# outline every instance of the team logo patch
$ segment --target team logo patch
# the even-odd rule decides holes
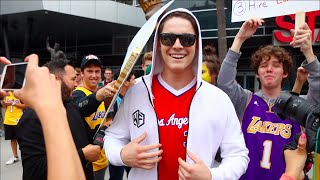
[[[139,128],[143,125],[144,125],[145,121],[145,115],[141,112],[139,110],[135,111],[132,115],[133,119],[133,124]]]

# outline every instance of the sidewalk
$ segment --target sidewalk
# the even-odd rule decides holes
[[[21,161],[17,162],[11,165],[6,165],[5,163],[12,157],[12,153],[10,143],[10,141],[6,141],[5,142],[4,137],[0,137],[1,141],[0,148],[1,157],[0,161],[1,163],[0,176],[0,180],[21,180],[22,178],[22,166]],[[19,159],[21,160],[20,151],[19,153]]]
[[[1,141],[0,148],[1,159],[0,180],[21,180],[22,178],[22,166],[20,153],[19,151],[19,155],[20,161],[11,165],[7,165],[5,164],[7,160],[9,160],[12,156],[11,148],[10,145],[10,141],[6,141],[5,142],[4,137],[0,137]],[[109,173],[108,169],[107,169],[105,177],[105,180],[108,180],[109,178]],[[123,179],[126,180],[125,174]]]

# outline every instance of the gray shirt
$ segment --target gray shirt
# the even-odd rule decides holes
[[[237,115],[240,121],[242,120],[246,107],[248,103],[253,92],[243,88],[238,84],[236,80],[237,68],[237,63],[242,53],[233,52],[230,48],[223,62],[219,73],[217,82],[217,86],[225,92],[230,98],[236,110]],[[320,64],[317,58],[311,63],[309,63],[305,60],[302,64],[302,68],[303,66],[309,73],[308,79],[309,85],[308,95],[307,93],[306,99],[312,101],[310,102],[320,104]],[[261,90],[253,94],[261,97],[265,99],[272,104],[275,99],[269,99],[264,96]]]

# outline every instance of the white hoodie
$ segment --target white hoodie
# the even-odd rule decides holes
[[[198,28],[198,51],[193,62],[193,71],[197,79],[197,89],[190,106],[189,115],[189,125],[187,141],[187,149],[203,160],[210,170],[214,180],[234,180],[239,179],[241,175],[245,173],[249,161],[247,148],[246,148],[239,121],[236,114],[233,106],[228,96],[218,88],[201,80],[202,68],[202,46],[199,22],[192,13],[185,9],[180,8],[171,11],[165,14],[160,21],[169,14],[176,11],[185,12],[189,14],[196,20]],[[151,74],[142,77],[142,81],[137,83],[128,90],[122,103],[113,121],[112,126],[107,129],[104,143],[104,147],[107,157],[111,164],[118,166],[125,165],[122,160],[120,154],[121,149],[132,140],[147,132],[147,138],[141,142],[141,145],[147,145],[159,143],[158,122],[153,105],[153,97],[151,89],[152,77],[157,74],[163,72],[163,61],[159,49],[156,48],[158,39],[157,34],[158,26],[154,40],[154,48]],[[152,170],[146,170],[139,168],[132,168],[129,174],[129,179],[139,180],[143,179],[152,180],[158,179],[157,164]],[[219,146],[221,150],[222,163],[218,167],[214,167],[214,160]],[[187,155],[186,163],[195,164]]]

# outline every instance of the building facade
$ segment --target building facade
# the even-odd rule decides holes
[[[121,66],[126,53],[127,48],[131,40],[146,20],[143,13],[136,0],[131,1],[125,0],[121,1],[99,0],[82,1],[66,0],[37,0],[39,1],[0,0],[0,19],[1,23],[0,34],[0,55],[9,57],[14,61],[21,61],[27,55],[31,53],[38,53],[41,59],[40,63],[44,63],[48,61],[50,56],[46,49],[46,39],[48,36],[51,47],[56,42],[61,45],[61,49],[75,65],[79,65],[83,56],[87,54],[94,54],[100,57],[104,66],[111,67],[115,69]],[[265,23],[252,38],[247,41],[241,49],[243,53],[239,62],[237,80],[244,87],[254,91],[260,88],[254,73],[250,68],[250,56],[257,48],[263,45],[272,44],[285,47],[292,54],[294,61],[295,69],[300,65],[304,58],[298,49],[294,49],[289,46],[288,39],[288,24],[294,24],[294,15],[265,19]],[[192,11],[199,20],[201,27],[201,31],[204,45],[209,44],[218,47],[218,32],[216,0],[176,0],[168,9],[180,7],[186,8]],[[234,37],[243,23],[231,23],[232,0],[224,0],[225,6],[225,16],[227,40],[227,46],[230,47]],[[313,30],[314,40],[314,50],[316,55],[320,56],[320,37],[319,33],[320,25],[320,11],[315,11],[311,13],[307,13],[306,21]],[[294,82],[295,76],[295,72],[291,73],[285,85],[285,89],[290,89]],[[144,51],[152,50],[152,39],[151,37]],[[134,69],[139,69],[139,61]]]

